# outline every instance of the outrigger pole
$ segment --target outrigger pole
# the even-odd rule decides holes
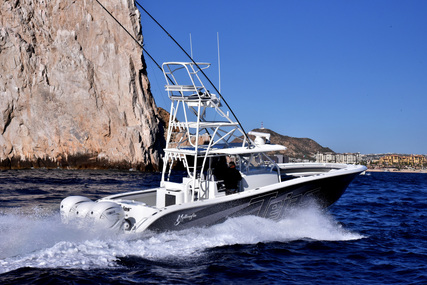
[[[135,0],[135,2],[152,20],[166,33],[194,64],[200,71],[217,93],[226,105],[239,125],[243,133],[247,140],[249,145],[253,144],[252,143],[242,125],[236,115],[220,92],[205,73],[193,59],[185,50],[169,33],[141,4],[139,4],[137,0]]]
[[[142,43],[141,43],[124,27],[108,10],[97,0],[95,1],[105,10],[128,35],[138,44],[149,57],[156,65],[161,71],[162,69],[162,68],[144,47]],[[175,84],[166,74],[168,80],[170,81],[172,85],[176,85]],[[138,4],[139,6],[139,3]]]
[[[220,92],[205,73],[193,59],[185,50],[169,33],[146,9],[140,4],[135,0],[135,3],[163,30],[186,55],[201,72],[223,101],[232,114],[234,118],[235,118],[248,142],[249,146],[253,143],[249,138],[243,126],[240,122],[236,115]],[[97,0],[95,1],[111,16],[128,35],[138,44],[149,57],[157,66],[161,70],[163,69],[148,52],[144,47],[142,43],[141,43],[121,24],[102,4]],[[168,80],[174,85],[174,82],[167,76]]]

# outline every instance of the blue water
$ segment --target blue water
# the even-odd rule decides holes
[[[198,284],[220,283],[231,284],[427,284],[427,174],[377,173],[357,177],[340,200],[326,212],[314,207],[296,210],[284,220],[277,222],[255,217],[245,217],[230,219],[222,224],[206,228],[186,230],[179,232],[132,236],[70,228],[60,223],[59,204],[62,198],[71,195],[84,195],[94,199],[113,193],[158,186],[160,175],[135,172],[106,171],[27,170],[0,172],[0,284],[24,283],[29,284],[63,283],[86,284],[114,283],[119,284],[161,283]]]

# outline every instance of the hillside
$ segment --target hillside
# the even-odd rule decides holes
[[[284,151],[278,152],[279,153],[292,158],[311,158],[318,152],[330,152],[334,153],[334,151],[327,147],[323,147],[315,141],[309,138],[298,138],[282,135],[275,132],[269,129],[255,129],[251,131],[267,133],[271,135],[270,139],[272,144],[278,144],[286,146],[288,148]],[[168,126],[169,112],[159,107],[158,106],[158,111],[160,119],[165,130],[165,140],[166,138],[166,133]],[[254,140],[255,139],[254,135],[249,137]]]
[[[270,140],[272,144],[278,144],[286,146],[287,148],[286,150],[280,153],[289,157],[296,158],[310,158],[318,152],[335,152],[329,148],[322,146],[313,140],[309,138],[299,138],[291,137],[279,134],[269,129],[263,129],[254,129],[253,131],[259,132],[270,133],[271,137]],[[254,136],[249,136],[253,139],[254,139]]]

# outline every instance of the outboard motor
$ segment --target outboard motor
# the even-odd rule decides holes
[[[92,201],[87,201],[89,202],[82,202],[76,205],[76,208],[75,217],[82,219],[88,217],[90,212],[96,203]]]
[[[94,224],[99,225],[103,228],[118,229],[122,228],[125,221],[125,216],[124,211],[120,205],[116,203],[108,201],[101,201],[94,204],[89,213],[88,217],[90,217]]]
[[[69,196],[61,201],[60,208],[61,219],[63,223],[67,223],[77,217],[77,207],[82,203],[89,203],[87,202],[93,203],[89,198],[81,196]]]

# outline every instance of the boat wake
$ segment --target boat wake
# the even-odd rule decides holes
[[[0,274],[24,267],[49,268],[74,268],[85,269],[115,267],[120,267],[118,259],[128,256],[154,260],[195,257],[203,256],[206,249],[237,244],[250,244],[274,242],[288,242],[304,239],[319,241],[344,241],[360,239],[365,236],[347,230],[334,220],[328,213],[316,208],[311,207],[304,209],[295,209],[287,218],[280,221],[275,221],[253,216],[232,218],[221,224],[205,228],[196,228],[175,232],[166,232],[158,234],[148,233],[133,235],[117,234],[109,233],[104,230],[82,230],[62,224],[59,215],[37,209],[24,212],[0,213]]]

